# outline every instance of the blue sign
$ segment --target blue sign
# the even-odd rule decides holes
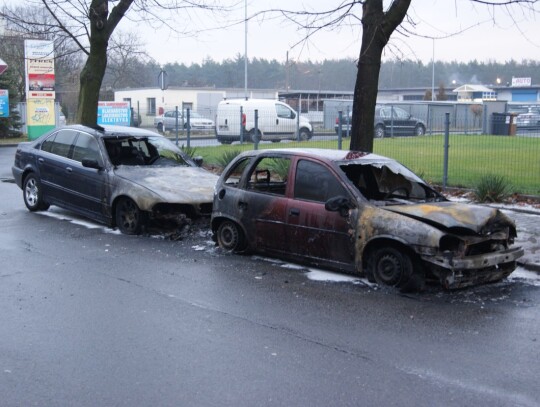
[[[9,117],[9,94],[8,90],[1,90],[0,88],[0,118],[5,118]]]
[[[97,125],[109,125],[130,126],[131,120],[131,111],[129,102],[98,102],[98,112]]]

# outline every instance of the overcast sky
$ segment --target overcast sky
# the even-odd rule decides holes
[[[383,58],[392,59],[398,58],[418,60],[428,64],[434,55],[436,60],[468,62],[475,59],[482,63],[491,60],[502,62],[513,59],[519,62],[525,59],[540,60],[540,16],[522,7],[506,8],[502,6],[489,8],[468,0],[412,0],[409,16],[416,26],[405,25],[413,33],[406,35],[394,34]],[[356,59],[360,50],[361,28],[345,24],[339,29],[320,31],[307,42],[301,42],[306,32],[280,18],[258,17],[248,23],[247,58],[275,59],[284,63],[287,52],[291,61],[317,61],[347,57]],[[155,30],[139,24],[136,29],[149,55],[162,64],[172,62],[189,64],[198,63],[209,57],[216,61],[220,61],[244,54],[245,26],[241,24],[223,29],[205,31],[194,37],[179,36],[164,28]],[[248,17],[261,10],[270,8],[323,10],[337,7],[343,0],[311,0],[307,2],[296,0],[247,0]],[[192,13],[174,23],[179,27],[188,21],[200,28],[209,28],[218,24],[209,17]],[[230,21],[243,21],[246,1],[238,0],[236,12],[220,17],[221,24],[225,25]],[[132,29],[133,25],[123,23],[118,27],[125,31]],[[356,14],[361,18],[361,7],[357,6]],[[436,41],[425,37],[437,37]]]

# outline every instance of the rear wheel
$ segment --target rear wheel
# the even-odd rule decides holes
[[[217,232],[217,240],[220,247],[224,250],[232,252],[239,252],[245,249],[245,239],[242,231],[238,224],[234,222],[229,220],[225,220],[219,225]]]
[[[156,127],[157,127],[158,132],[162,133],[163,131],[163,123],[158,123]]]
[[[248,134],[252,143],[257,143],[261,141],[261,132],[258,130],[256,133],[254,128]]]
[[[117,226],[122,233],[129,235],[135,235],[140,233],[143,225],[143,214],[140,210],[135,202],[129,198],[121,198],[116,205],[115,218]]]
[[[384,126],[382,125],[377,125],[374,130],[374,138],[384,138],[385,132]]]
[[[42,195],[42,190],[41,183],[38,177],[35,174],[31,173],[26,176],[24,181],[23,188],[23,196],[24,202],[29,211],[35,211],[46,210],[49,208],[49,204],[44,201]]]

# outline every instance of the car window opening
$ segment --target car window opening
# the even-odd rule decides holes
[[[111,138],[104,140],[107,152],[113,165],[118,166],[122,165],[127,166],[190,166],[181,154],[169,148],[158,137],[132,138],[126,137],[124,138]]]
[[[445,200],[442,196],[417,179],[412,179],[401,173],[395,171],[388,166],[378,163],[375,165],[358,164],[350,165],[342,165],[341,168],[352,183],[366,199],[377,205],[381,205],[411,203],[430,201]]]

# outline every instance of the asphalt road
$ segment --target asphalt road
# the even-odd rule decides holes
[[[402,295],[335,274],[321,272],[254,256],[226,255],[214,246],[204,222],[196,224],[187,239],[175,242],[161,236],[126,236],[53,207],[43,214],[29,213],[24,206],[19,188],[9,182],[0,182],[0,392],[0,406],[356,406],[360,405],[471,406],[538,406],[540,395],[540,286],[526,279],[515,278],[501,283],[448,293],[434,288],[423,294]],[[8,179],[13,149],[0,147],[0,179]]]

